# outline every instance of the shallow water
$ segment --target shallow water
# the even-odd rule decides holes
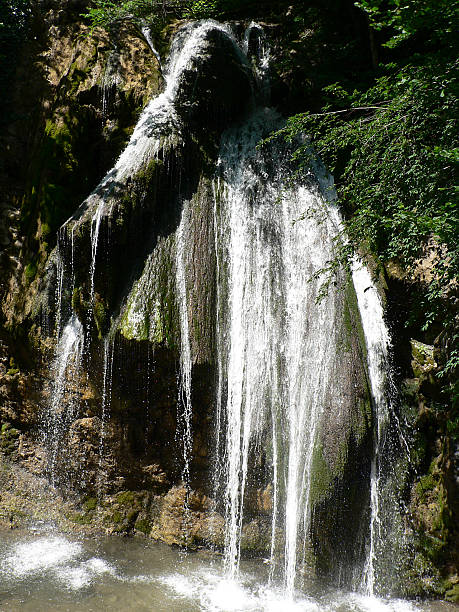
[[[315,592],[313,597],[297,593],[294,600],[286,600],[279,589],[264,587],[266,570],[261,561],[248,561],[242,564],[240,581],[236,582],[226,579],[222,571],[220,559],[208,553],[182,553],[167,546],[144,540],[112,537],[80,538],[64,535],[46,525],[39,525],[27,531],[4,532],[0,534],[0,612],[96,611],[213,612],[415,612],[444,612],[458,608],[445,604],[434,602],[418,604],[396,600],[380,600],[342,591]]]

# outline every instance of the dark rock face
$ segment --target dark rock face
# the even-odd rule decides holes
[[[198,129],[223,126],[236,118],[254,102],[255,86],[254,78],[250,66],[246,57],[232,39],[223,31],[216,29],[208,31],[204,44],[200,49],[189,68],[185,70],[181,78],[176,97],[176,103],[178,111],[185,121],[195,125]]]
[[[76,11],[79,5],[62,7],[53,2],[48,5],[36,5],[31,27],[32,31],[18,63],[16,85],[10,96],[16,111],[1,136],[2,146],[9,153],[0,180],[2,196],[0,227],[2,238],[2,319],[9,326],[18,324],[29,316],[38,281],[55,242],[57,229],[74,211],[112,165],[123,148],[144,103],[160,89],[162,79],[157,61],[142,36],[131,24],[123,25],[112,39],[102,30],[89,37],[88,27],[82,24]]]

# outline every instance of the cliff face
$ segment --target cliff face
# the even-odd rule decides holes
[[[213,182],[221,133],[264,97],[258,88],[254,34],[245,57],[219,29],[209,29],[193,62],[179,75],[174,92],[175,111],[156,135],[154,122],[130,142],[133,148],[146,136],[157,152],[126,172],[120,158],[143,108],[166,87],[157,58],[140,30],[130,22],[122,23],[112,35],[97,30],[91,34],[78,16],[83,7],[71,3],[61,8],[37,9],[32,28],[33,35],[22,49],[12,96],[17,115],[0,138],[8,155],[3,169],[0,220],[1,255],[0,408],[3,489],[0,518],[15,525],[25,516],[43,516],[49,509],[47,500],[56,498],[56,517],[68,527],[145,534],[174,544],[224,544],[222,508],[215,504],[209,473],[213,442],[216,363],[217,272]],[[367,521],[368,487],[373,424],[355,296],[346,290],[336,316],[347,323],[338,334],[348,368],[334,378],[341,395],[341,410],[321,423],[318,449],[313,462],[314,541],[317,573],[332,574],[338,558],[349,555],[362,521]],[[414,540],[419,550],[409,594],[423,592],[434,574],[433,592],[455,597],[454,518],[457,488],[453,462],[454,450],[434,414],[436,357],[431,347],[412,343],[412,376],[403,382],[404,414],[416,429],[412,472],[399,478],[411,507],[413,533],[427,532],[428,544]],[[187,432],[178,408],[185,389],[179,385],[183,347],[177,244],[186,204],[188,219],[186,226],[188,251],[181,255],[185,273],[191,366],[192,441],[189,482],[184,477],[182,443],[177,440]],[[64,314],[73,317],[75,329],[82,329],[86,350],[73,365],[73,376],[59,391],[59,404],[78,407],[59,432],[46,415],[58,390],[54,382],[61,366],[52,358],[56,349],[55,321]],[[272,495],[267,457],[256,463],[248,503],[248,520],[242,534],[242,548],[256,553],[268,549]],[[286,63],[281,29],[270,26],[277,68]],[[275,99],[280,100],[294,77],[290,72],[272,75]],[[41,497],[31,505],[20,491],[41,491]],[[167,48],[172,27],[162,33],[161,45]],[[42,475],[48,476],[61,492],[49,489]],[[55,454],[55,465],[49,462],[50,437]],[[116,181],[103,182],[118,167]],[[72,279],[70,286],[60,285],[63,276]],[[419,480],[413,471],[428,472]],[[189,514],[184,530],[184,506]],[[96,261],[94,247],[104,258]],[[335,371],[343,365],[336,356]],[[350,538],[340,538],[345,527]]]

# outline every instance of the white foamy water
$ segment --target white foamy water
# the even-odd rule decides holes
[[[434,602],[414,604],[399,600],[385,600],[339,591],[327,591],[323,584],[315,586],[311,594],[294,592],[294,598],[286,598],[282,588],[264,586],[263,572],[267,569],[257,561],[242,561],[238,580],[228,579],[219,559],[194,553],[185,555],[166,546],[144,540],[122,538],[70,539],[58,533],[46,535],[42,529],[37,533],[23,533],[7,532],[0,535],[0,611],[5,612],[48,612],[52,611],[91,612],[98,610],[117,610],[125,612],[413,612],[447,612],[455,607]]]
[[[286,597],[283,589],[262,586],[254,581],[242,576],[240,580],[235,580],[216,572],[211,572],[204,570],[185,577],[179,573],[172,574],[160,579],[163,584],[183,600],[199,601],[199,609],[206,612],[415,612],[426,608],[421,605],[398,599],[388,600],[380,599],[351,592],[330,592],[312,596],[296,593],[294,598]]]
[[[48,576],[47,580],[59,583],[66,589],[78,590],[88,586],[98,577],[104,574],[116,575],[115,568],[105,560],[97,557],[88,558],[82,543],[68,540],[62,536],[45,536],[19,543],[10,548],[0,562],[0,574],[7,575],[9,579],[14,578],[24,581]]]
[[[36,572],[40,572],[60,566],[76,558],[81,552],[82,548],[80,544],[76,543],[70,542],[61,537],[44,537],[32,542],[21,543],[14,547],[8,556],[3,559],[1,563],[2,570],[8,570],[14,577],[22,577]]]
[[[89,560],[82,562],[76,566],[67,566],[56,568],[55,572],[56,576],[66,588],[78,590],[88,586],[94,581],[100,578],[101,574],[108,574],[115,577],[115,570],[111,565],[102,559],[98,558],[90,558]]]

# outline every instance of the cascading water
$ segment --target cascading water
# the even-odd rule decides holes
[[[174,99],[181,77],[197,53],[209,30],[218,27],[227,32],[225,27],[210,21],[191,26],[174,39],[165,75],[165,89],[160,95],[152,99],[145,108],[126,147],[114,166],[80,208],[93,210],[91,224],[90,296],[92,301],[94,297],[94,279],[101,226],[104,216],[109,213],[108,201],[120,187],[132,179],[152,159],[157,159],[168,141],[169,136],[177,138],[180,133],[181,124],[174,107]],[[79,212],[75,220],[73,216],[65,225],[75,221],[73,228],[78,224]]]
[[[262,108],[240,128],[231,130],[223,140],[219,161],[221,178],[216,190],[216,234],[218,238],[219,273],[218,318],[219,374],[217,409],[223,412],[216,418],[227,430],[219,436],[227,439],[219,460],[218,478],[225,472],[226,528],[225,562],[232,577],[237,571],[244,532],[243,526],[245,498],[253,456],[270,453],[269,461],[273,484],[272,497],[271,564],[280,555],[284,557],[283,577],[287,594],[293,596],[297,563],[304,563],[307,553],[310,514],[311,476],[317,433],[323,411],[328,405],[330,392],[339,401],[340,395],[334,369],[339,353],[337,322],[339,298],[331,292],[318,304],[316,300],[319,289],[318,281],[310,280],[333,256],[333,241],[337,226],[336,210],[325,210],[322,196],[311,175],[310,182],[289,184],[286,151],[270,148],[267,154],[255,149],[260,139],[279,125],[279,118],[271,111]],[[317,209],[323,214],[297,222],[307,209]]]
[[[180,367],[179,404],[183,410],[178,419],[182,426],[183,462],[182,476],[186,489],[185,512],[185,523],[188,522],[188,495],[190,487],[190,463],[192,456],[193,437],[192,426],[192,403],[191,392],[192,362],[190,341],[188,307],[186,279],[185,244],[184,234],[187,230],[188,206],[184,203],[181,220],[176,236],[176,285],[180,324]],[[189,528],[185,524],[185,532]]]
[[[399,549],[404,547],[402,527],[396,524],[399,516],[396,510],[398,504],[393,479],[394,464],[400,461],[400,456],[409,461],[409,446],[400,426],[393,404],[394,393],[390,362],[391,339],[384,317],[384,312],[380,297],[368,270],[362,263],[355,259],[352,263],[352,275],[364,331],[367,351],[368,374],[370,382],[376,420],[374,435],[374,448],[371,466],[370,487],[370,499],[371,511],[368,550],[362,580],[362,586],[368,595],[373,596],[381,590],[381,581],[385,579],[390,584],[389,577],[383,567],[378,573],[378,566],[384,566],[384,558],[387,554],[387,541],[391,541],[392,570],[399,561],[400,554]],[[398,439],[394,450],[391,438]],[[395,423],[395,432],[390,431]]]
[[[381,536],[380,531],[380,454],[389,419],[389,407],[385,390],[387,374],[389,370],[388,351],[390,344],[390,337],[386,326],[384,322],[382,304],[367,269],[361,264],[354,262],[353,269],[353,280],[359,305],[366,340],[368,368],[372,394],[377,418],[375,437],[375,444],[371,467],[370,498],[371,503],[370,540],[363,581],[368,595],[374,595],[375,589],[375,560],[377,541]]]
[[[78,386],[83,350],[83,328],[76,316],[72,316],[65,326],[57,345],[55,358],[51,366],[52,383],[50,394],[50,400],[46,408],[45,418],[44,441],[45,447],[48,451],[48,469],[51,483],[54,487],[57,482],[57,473],[58,467],[65,467],[66,460],[63,440],[69,426],[77,414],[78,406]]]
[[[161,62],[161,58],[159,53],[156,49],[153,42],[151,35],[150,28],[146,24],[142,26],[141,30],[152,52],[156,58],[159,64],[161,69],[162,69]]]

